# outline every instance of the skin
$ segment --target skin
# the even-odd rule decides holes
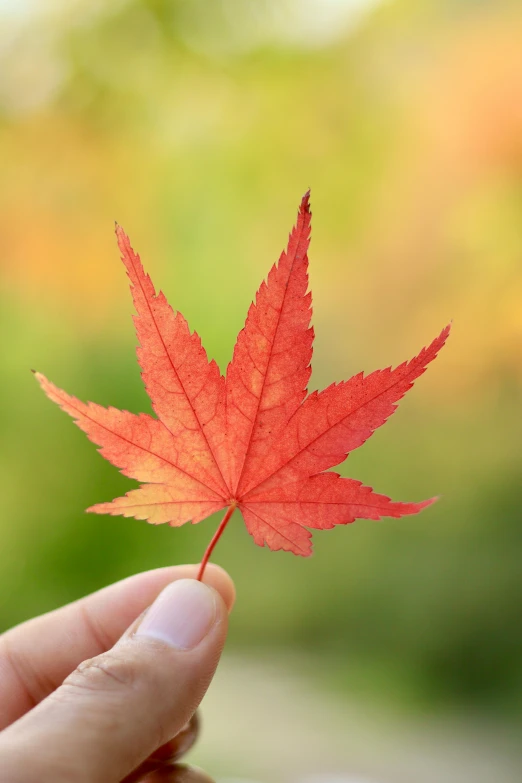
[[[235,598],[233,582],[221,568],[209,564],[204,580],[216,593],[216,619],[204,639],[191,650],[178,650],[158,640],[133,635],[147,609],[166,586],[179,579],[195,578],[199,566],[188,565],[143,572],[52,612],[19,625],[0,636],[0,783],[138,783],[212,783],[212,779],[200,770],[177,763],[179,757],[193,744],[197,735],[196,709],[211,681],[225,641],[228,617]]]

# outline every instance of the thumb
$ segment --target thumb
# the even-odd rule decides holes
[[[212,678],[224,644],[227,627],[227,611],[221,596],[207,585],[192,579],[181,579],[167,586],[142,618],[111,650],[81,664],[47,699],[1,734],[0,753],[5,780],[21,783],[33,780],[74,783],[116,783],[132,771],[160,746],[177,734],[188,721],[200,702]]]

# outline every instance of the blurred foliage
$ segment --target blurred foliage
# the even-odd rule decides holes
[[[125,227],[157,284],[188,319],[224,370],[254,291],[281,250],[301,194],[311,184],[314,215],[311,276],[316,334],[313,387],[409,358],[453,317],[455,330],[447,348],[384,429],[349,459],[343,471],[398,499],[413,500],[440,493],[441,501],[418,518],[356,525],[316,535],[316,556],[307,560],[255,548],[237,517],[217,550],[217,559],[236,577],[240,596],[233,621],[231,645],[296,649],[330,662],[338,683],[393,682],[429,703],[450,699],[514,710],[522,701],[522,544],[520,447],[522,431],[522,108],[521,7],[506,0],[397,0],[380,3],[309,3],[304,15],[297,0],[205,3],[176,0],[120,0],[111,3],[45,0],[0,5],[0,307],[3,368],[0,408],[2,440],[1,623],[2,628],[138,570],[200,558],[218,519],[176,530],[129,520],[84,515],[83,508],[125,492],[131,486],[36,388],[28,369],[34,366],[76,396],[133,410],[150,410],[135,361],[130,300],[111,230],[114,217]]]

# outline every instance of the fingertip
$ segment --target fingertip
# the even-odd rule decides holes
[[[163,589],[172,582],[181,579],[197,579],[200,564],[185,564],[183,565],[169,566],[135,574],[122,581],[106,588],[94,595],[103,599],[104,605],[106,595],[114,592],[118,593],[129,615],[126,627],[151,604]],[[235,601],[235,589],[233,581],[225,570],[216,564],[209,563],[205,570],[203,581],[219,593],[229,612],[231,611]]]
[[[236,592],[234,583],[229,574],[220,566],[212,563],[207,566],[202,581],[215,589],[220,595],[223,600],[228,611],[230,613],[234,605],[236,597]],[[200,566],[194,566],[196,569]]]

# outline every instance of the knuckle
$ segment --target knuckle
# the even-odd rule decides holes
[[[101,692],[109,692],[133,689],[138,686],[140,679],[140,672],[136,662],[126,657],[117,655],[111,651],[82,662],[67,678],[63,684],[66,689]]]
[[[142,721],[142,739],[147,738],[151,749],[157,749],[173,735],[178,718],[176,711],[173,707],[176,689],[165,675],[165,668],[159,667],[155,656],[143,654],[143,650],[133,650],[131,645],[122,645],[116,650],[112,650],[84,661],[65,679],[61,687],[50,696],[64,707],[81,704],[103,725],[110,728],[120,724],[128,714],[146,715],[147,719]]]

